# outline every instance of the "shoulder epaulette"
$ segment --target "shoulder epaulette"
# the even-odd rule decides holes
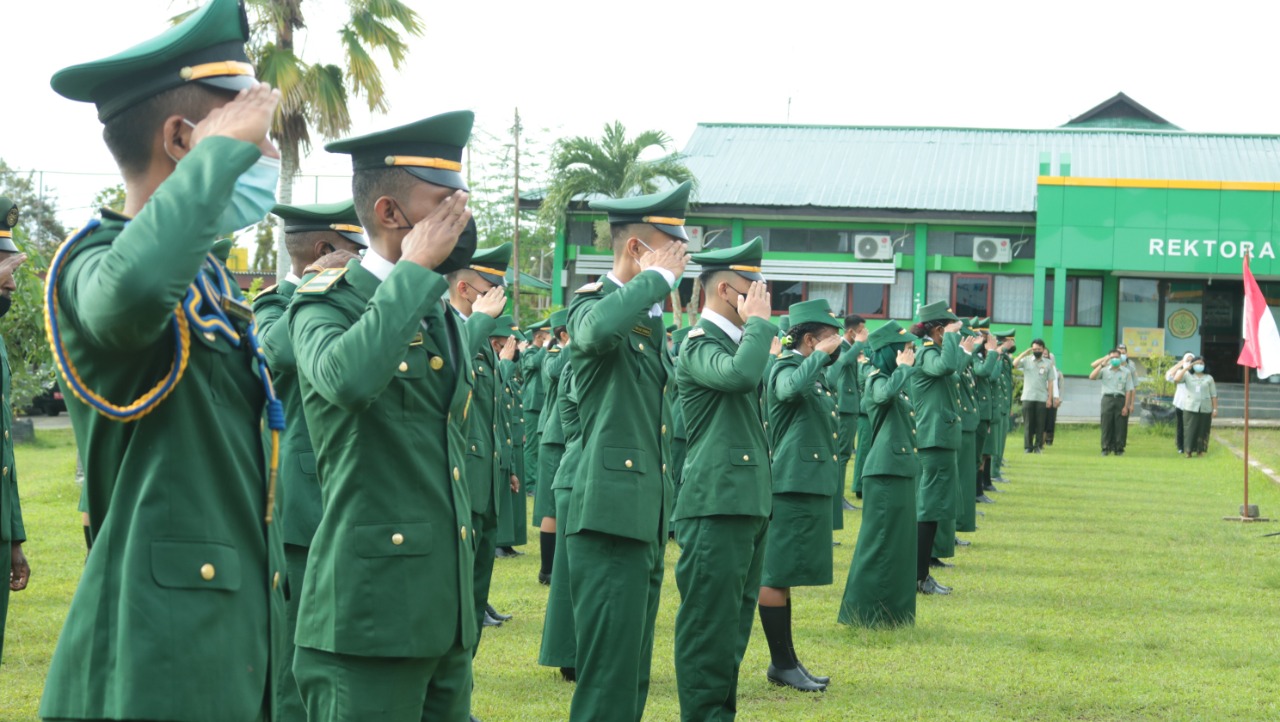
[[[705,329],[699,327],[693,329],[687,334],[687,338],[694,338],[699,337],[705,335]]]
[[[299,286],[295,293],[302,294],[321,294],[326,293],[347,273],[348,269],[344,267],[326,269],[317,274]]]
[[[599,291],[603,286],[603,282],[595,282],[586,284],[575,291],[575,293],[594,293]]]
[[[548,354],[549,353],[560,353],[561,349],[558,347],[554,347],[554,348],[547,349]]]
[[[877,368],[873,368],[872,370],[867,373],[869,377],[879,373],[881,369]]]
[[[273,293],[277,291],[279,287],[278,282],[266,288],[260,290],[259,294],[268,294]]]

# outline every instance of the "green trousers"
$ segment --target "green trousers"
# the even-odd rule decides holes
[[[524,441],[523,452],[524,473],[529,478],[521,477],[522,488],[527,492],[536,491],[539,475],[538,459],[541,435],[537,430],[540,417],[540,413],[527,411],[524,416],[525,420],[524,427],[526,436]]]
[[[863,493],[863,486],[862,473],[867,453],[870,453],[870,444],[859,446],[855,445],[854,493]],[[858,414],[856,439],[870,439],[872,434],[872,428],[869,416],[865,414]]]
[[[657,537],[659,519],[655,519],[655,539],[647,542],[591,531],[581,531],[566,538],[577,641],[575,660],[577,677],[569,718],[571,722],[639,722],[642,718],[649,689],[654,630],[663,578],[664,545]]]
[[[475,563],[473,569],[474,604],[476,609],[477,641],[471,651],[473,656],[478,651],[492,578],[496,547],[496,510],[497,500],[495,499],[488,513],[480,514],[473,512],[471,516],[475,547]]]
[[[864,478],[862,521],[837,620],[843,624],[867,627],[890,627],[914,624],[916,613],[916,597],[917,527],[915,521],[916,487],[914,478],[876,475]]]
[[[1121,394],[1104,394],[1101,399],[1101,451],[1106,452],[1124,451],[1124,442],[1120,435],[1120,427],[1128,421],[1121,415],[1125,402],[1125,396]]]
[[[1010,409],[1007,405],[1001,405],[998,414],[998,423],[993,420],[993,432],[996,436],[996,446],[997,452],[993,459],[993,476],[1002,476],[1007,440],[1011,428]]]
[[[395,658],[355,656],[299,647],[295,651],[294,672],[305,703],[309,722],[422,722],[429,720],[465,722],[470,714],[472,682],[471,666],[472,652],[457,644],[443,656],[434,658]]]
[[[957,512],[955,531],[964,532],[976,532],[976,499],[977,469],[976,430],[974,431],[962,431],[962,441],[957,460],[958,467]]]
[[[992,431],[992,423],[988,420],[980,420],[975,435],[975,447],[976,463],[979,469],[982,465],[984,455],[989,455],[988,449],[989,445],[989,438]],[[975,478],[974,483],[975,498],[981,491],[978,485],[978,479]]]
[[[298,607],[303,586],[309,548],[286,543],[284,547],[286,564],[288,592],[285,604],[285,626],[286,642],[282,646],[284,651],[275,671],[275,694],[276,710],[272,720],[276,722],[306,722],[306,711],[293,672],[294,637],[297,623]]]
[[[0,662],[3,661],[4,632],[6,624],[10,593],[9,580],[12,564],[11,542],[3,541],[0,545],[0,583],[0,621]]]
[[[857,414],[838,414],[838,460],[839,476],[832,507],[833,515],[833,530],[840,530],[844,528],[843,516],[844,512],[843,505],[845,500],[846,482],[849,462],[854,458],[856,436],[858,429]]]
[[[575,668],[576,632],[570,580],[568,552],[565,542],[564,530],[567,524],[558,523],[555,535],[555,551],[538,664],[545,666],[563,668]],[[552,489],[555,503],[556,518],[560,520],[567,519],[568,509],[572,488]]]
[[[682,552],[674,572],[681,599],[675,622],[675,670],[682,722],[719,722],[733,720],[736,715],[736,694],[740,667],[752,630],[760,586],[768,518],[747,516],[712,516],[681,519],[677,534]]]

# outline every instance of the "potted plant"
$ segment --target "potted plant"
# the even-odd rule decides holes
[[[1147,374],[1136,385],[1136,399],[1141,412],[1142,421],[1145,425],[1174,423],[1176,413],[1172,401],[1177,385],[1165,379],[1165,371],[1174,365],[1176,359],[1170,356],[1163,355],[1144,359]]]

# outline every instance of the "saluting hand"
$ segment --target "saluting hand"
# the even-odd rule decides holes
[[[345,267],[351,260],[360,258],[356,254],[346,250],[334,250],[318,259],[308,267],[324,269],[338,268]]]
[[[7,287],[10,283],[15,272],[28,258],[27,254],[23,253],[17,253],[7,258],[0,262],[0,288]]]
[[[775,337],[771,342],[770,350],[770,354],[776,356],[781,353],[782,349],[782,344],[781,339]]]
[[[682,275],[689,260],[686,244],[679,242],[673,242],[659,250],[647,252],[637,261],[642,271],[652,268],[661,268],[669,271],[678,278]]]
[[[499,355],[499,359],[507,361],[513,361],[515,357],[516,349],[515,337],[508,337]]]
[[[979,338],[975,337],[967,337],[961,340],[960,345],[965,351],[971,352],[977,344]]]
[[[253,87],[241,90],[232,101],[211,111],[192,129],[190,142],[192,149],[205,138],[213,136],[224,136],[254,144],[263,149],[264,154],[279,157],[267,139],[267,134],[270,129],[273,116],[281,98],[280,92],[264,82]]]
[[[738,316],[744,321],[749,318],[759,318],[767,320],[771,317],[771,295],[768,291],[765,283],[757,281],[751,284],[746,295],[740,295],[737,307]]]
[[[944,328],[944,333],[954,333],[959,331],[962,326],[962,322],[956,321],[946,325]]]
[[[902,350],[897,353],[896,358],[897,364],[900,366],[910,366],[914,365],[915,355],[915,348],[914,344],[907,344]]]
[[[466,207],[469,194],[459,190],[454,193],[414,226],[402,240],[401,249],[402,259],[432,270],[440,265],[452,252],[471,217],[471,211]]]
[[[997,343],[995,337],[988,334],[985,337],[985,349],[988,351],[995,351],[997,348]]]
[[[821,351],[830,355],[840,348],[843,339],[839,334],[827,337],[815,345],[815,351]]]
[[[480,313],[496,318],[501,315],[506,303],[506,295],[505,288],[501,286],[494,286],[487,291],[480,295],[472,305],[473,312]]]
[[[865,343],[869,337],[869,332],[864,325],[861,331],[855,334],[854,341],[860,343]]]

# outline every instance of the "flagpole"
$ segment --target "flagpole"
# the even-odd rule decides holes
[[[1250,393],[1250,378],[1252,369],[1245,367],[1244,392],[1244,430],[1243,451],[1244,455],[1243,492],[1243,503],[1241,515],[1247,517],[1256,516],[1250,513],[1249,500],[1249,445],[1250,409],[1249,405]]]

